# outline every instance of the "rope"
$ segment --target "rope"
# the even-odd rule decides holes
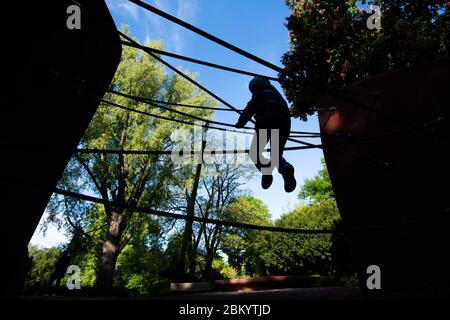
[[[26,185],[28,188],[49,190],[56,194],[67,196],[72,198],[105,205],[130,211],[177,219],[187,220],[224,226],[264,231],[297,234],[336,234],[354,232],[361,232],[381,230],[404,227],[413,224],[419,223],[423,224],[423,221],[412,221],[400,223],[395,225],[381,226],[375,226],[363,228],[333,229],[300,229],[258,225],[222,220],[193,216],[189,216],[184,214],[167,212],[143,207],[120,204],[112,201],[106,201],[102,199],[54,187],[43,186],[28,182],[16,180],[16,177],[0,176],[0,179],[6,181],[11,184],[22,185]],[[448,218],[448,214],[450,211],[449,207],[440,213],[440,217]],[[435,223],[434,219],[428,223]]]
[[[101,149],[86,149],[80,148],[75,150],[80,153],[117,154],[146,154],[150,155],[159,154],[171,154],[175,151],[169,150],[160,151],[152,150],[123,150]],[[385,134],[366,137],[333,143],[331,146],[341,145],[355,143],[360,143],[378,139],[383,138],[391,137],[397,135],[406,133],[409,131],[394,131],[396,132],[385,133]],[[249,153],[250,149],[245,149],[243,150],[209,150],[208,153],[213,154],[234,154]],[[292,151],[313,149],[317,147],[311,146],[296,146],[294,147],[285,147],[283,151]],[[187,154],[194,155],[202,153],[199,151],[179,151],[180,155]],[[269,152],[272,150],[268,148],[263,151],[265,152]],[[319,145],[320,148],[324,145]]]
[[[269,62],[234,45],[219,38],[207,32],[184,21],[142,1],[136,0],[128,0],[131,2],[170,21],[179,25],[220,45],[245,57],[254,61],[275,71],[279,73],[293,78],[297,78],[295,74],[288,72],[284,69]],[[347,91],[343,89],[340,89],[341,92],[347,92],[351,94],[372,95],[379,95],[378,91],[375,93],[367,92],[357,92]],[[320,89],[324,89],[314,84],[306,84]],[[331,89],[325,89],[325,92],[327,92]]]
[[[160,154],[169,155],[173,153],[178,153],[181,155],[187,154],[192,155],[202,154],[206,153],[213,154],[236,154],[249,153],[250,151],[249,149],[237,150],[207,150],[206,152],[196,151],[195,150],[187,151],[182,150],[178,152],[171,150],[126,150],[104,149],[79,148],[75,150],[80,153],[85,153],[108,154],[125,154],[148,155],[158,155]],[[284,151],[304,150],[308,149],[312,149],[315,147],[307,146],[296,146],[294,147],[288,147],[284,148]],[[266,152],[270,152],[272,148],[268,148],[263,151]]]
[[[239,114],[243,112],[236,108],[203,86],[193,79],[174,67],[170,64],[153,53],[145,49],[142,49],[155,59],[182,77],[210,95],[214,98],[222,103]],[[117,32],[127,40],[134,44],[138,44],[138,43],[120,31]],[[290,138],[288,140],[302,144],[306,145],[313,146],[313,144]],[[250,122],[255,123],[252,119]]]
[[[179,219],[205,223],[231,227],[264,231],[297,234],[337,234],[355,232],[378,231],[396,228],[400,228],[414,224],[421,223],[424,221],[411,221],[400,223],[394,225],[374,226],[363,228],[331,229],[302,229],[267,226],[245,223],[191,216],[184,214],[167,212],[153,209],[136,206],[124,205],[110,201],[106,201],[102,199],[57,188],[50,188],[54,193],[70,197],[77,199],[105,205],[130,211],[165,217],[175,219]],[[439,217],[448,218],[448,208],[441,213],[440,212]]]
[[[128,96],[146,100],[147,101],[153,103],[167,105],[168,105],[191,108],[206,109],[217,111],[234,112],[236,111],[227,108],[213,107],[188,104],[178,103],[166,101],[158,100],[142,97],[130,95],[128,95]],[[307,109],[314,112],[335,110],[335,108],[313,108],[311,109]],[[114,94],[115,93],[119,93],[118,91],[107,89],[106,91]],[[120,93],[123,94],[125,93]],[[321,133],[316,133],[319,134]]]
[[[120,105],[100,98],[93,95],[92,96],[98,100],[115,107],[125,110],[165,120],[172,121],[188,125],[197,125],[191,122],[171,118],[142,111]],[[235,112],[240,113],[240,111],[210,91],[199,84],[194,80],[189,77],[152,53],[148,52],[151,56],[153,56],[162,63],[178,74],[198,87],[214,97],[219,100]],[[325,150],[323,145],[317,145],[294,139],[290,138],[288,140],[302,144],[307,147],[301,147],[285,148],[285,150],[296,150],[318,148]],[[211,126],[209,128],[222,131],[229,131],[228,129]],[[381,164],[385,167],[385,162],[380,162],[372,159],[368,159],[373,163]],[[235,133],[253,134],[253,132],[249,132],[234,130]],[[130,41],[137,43],[130,38],[119,31],[121,35]],[[342,152],[334,151],[334,152],[349,156],[354,158],[358,158],[358,157],[351,155],[346,154]],[[84,86],[87,84],[81,79],[77,79],[77,81],[81,81]],[[292,132],[294,133],[298,133],[313,134],[308,132]],[[155,151],[156,154],[159,151]]]
[[[214,121],[205,119],[197,116],[164,106],[155,103],[150,99],[140,97],[119,92],[120,91],[109,90],[107,91],[111,93],[117,95],[139,102],[146,103],[152,106],[156,107],[176,113],[198,120],[205,122],[229,127],[236,128],[235,125],[223,122]],[[291,131],[292,134],[296,134],[303,135],[310,135],[318,138],[321,134],[320,133],[312,132],[295,131]],[[248,127],[242,127],[245,129],[254,130],[254,128]],[[226,109],[229,111],[234,111],[232,110]]]
[[[381,226],[376,226],[363,228],[341,229],[302,229],[267,226],[244,223],[222,220],[193,216],[189,216],[185,214],[174,213],[135,206],[124,205],[94,197],[57,188],[53,188],[54,193],[82,200],[111,206],[131,211],[148,214],[170,218],[186,220],[224,226],[255,230],[275,232],[295,234],[337,234],[355,232],[361,232],[381,230],[404,227],[409,225],[418,223],[420,221],[412,221],[401,223],[395,225]],[[442,213],[443,218],[448,216],[446,214]],[[420,223],[424,223],[421,220]]]
[[[194,115],[177,110],[153,103],[146,101],[145,99],[114,91],[109,91],[112,93],[121,96],[140,102],[146,103],[152,106],[156,107],[176,113],[194,119],[204,122],[233,128],[237,128],[232,124],[205,119]],[[243,127],[243,129],[251,129],[253,128],[247,127]]]
[[[218,225],[232,227],[265,231],[302,234],[332,234],[346,232],[339,230],[331,230],[299,229],[275,227],[228,221],[194,216],[190,216],[183,214],[167,212],[163,211],[135,206],[124,205],[94,197],[57,188],[53,188],[54,193],[78,199],[91,202],[110,206],[136,212],[149,214],[169,218],[186,220],[199,222]]]
[[[256,77],[264,78],[270,80],[279,82],[278,78],[268,76],[256,73],[246,71],[234,68],[224,66],[204,61],[184,56],[172,53],[145,46],[138,44],[131,43],[126,41],[121,41],[122,44],[128,46],[144,50],[148,50],[156,54],[164,55],[170,57],[190,62],[214,68],[232,72],[246,75]]]
[[[191,108],[206,109],[210,110],[219,111],[233,112],[235,111],[228,109],[230,108],[223,108],[215,107],[203,106],[188,104],[186,104],[171,102],[140,97],[122,93],[118,91],[107,89],[106,91],[110,93],[115,94],[123,95],[124,97],[128,97],[131,99],[141,99],[151,103],[167,105],[183,107]]]
[[[354,158],[359,160],[363,160],[382,167],[387,167],[393,164],[392,163],[369,158],[365,158],[339,151],[329,149],[330,146],[336,146],[344,144],[364,142],[394,135],[402,133],[404,131],[397,131],[399,132],[390,133],[369,137],[365,137],[336,143],[325,146],[321,144],[317,145],[297,140],[290,138],[289,140],[296,142],[300,142],[306,146],[290,147],[283,148],[286,151],[311,149],[317,148]],[[166,117],[126,107],[106,100],[100,99],[103,102],[128,111],[135,112],[145,115],[190,125],[197,125],[194,123],[185,121]],[[171,154],[172,151],[152,151],[130,150],[122,153],[125,154]],[[86,149],[77,149],[81,152],[104,153],[106,154],[111,153],[119,154],[123,151],[118,150]],[[217,154],[221,153],[225,154],[242,153],[248,153],[248,150],[223,150],[219,152],[215,151],[210,154]],[[113,93],[141,101],[141,100],[145,102],[146,98],[142,98],[129,95],[110,90],[111,93]],[[348,137],[352,135],[349,134],[341,134],[337,133],[329,134],[325,133],[321,135],[331,135]],[[209,128],[224,131],[229,131],[228,129],[211,126]],[[234,132],[248,134],[252,134],[254,133],[235,130]],[[315,134],[311,132],[301,132],[299,133],[312,134]],[[306,138],[312,138],[312,136],[302,136]],[[330,110],[330,117],[334,110]],[[267,149],[264,151],[268,152],[272,149]],[[190,116],[188,113],[184,115]],[[195,152],[190,154],[196,154]]]
[[[127,150],[105,149],[77,148],[75,152],[82,153],[109,154],[140,155],[169,155],[176,151],[170,150]],[[0,144],[0,148],[19,149],[45,150],[50,151],[56,149],[62,149],[61,147],[51,146],[42,146],[31,144],[14,144],[2,142]],[[384,138],[400,134],[407,133],[404,131],[396,131],[380,135],[365,137],[348,141],[337,142],[329,145],[333,146],[352,143],[359,143],[381,138]],[[245,149],[243,150],[213,150],[207,151],[211,154],[234,154],[249,153],[249,149]],[[315,149],[313,146],[296,146],[294,147],[285,147],[284,151]],[[200,151],[185,151],[183,150],[178,152],[181,155],[188,154],[193,155],[200,154]],[[264,150],[264,152],[271,152],[270,148]]]
[[[237,109],[226,101],[221,98],[203,86],[176,68],[171,65],[149,50],[143,49],[146,52],[156,60],[158,61],[177,74],[186,80],[199,88],[204,91],[217,100],[229,108],[240,114],[242,113],[242,111]],[[120,31],[118,31],[120,35],[130,42],[134,44],[139,44],[138,43]]]
[[[389,162],[383,161],[378,160],[370,157],[363,157],[351,154],[338,150],[332,150],[322,145],[318,145],[303,141],[298,139],[288,138],[288,141],[298,143],[311,148],[319,148],[325,151],[331,152],[366,162],[373,165],[385,168]],[[242,112],[236,108],[191,78],[176,68],[153,53],[147,50],[143,50],[146,52],[156,60],[160,62],[167,67],[182,77],[210,95],[221,102],[228,107],[233,110],[240,114]],[[118,31],[120,35],[129,41],[136,44],[138,43],[126,35],[119,31]],[[253,123],[256,123],[252,120],[249,120]]]
[[[210,40],[248,58],[284,75],[298,80],[298,77],[294,74],[252,54],[233,45],[202,30],[184,21],[162,11],[148,4],[138,0],[128,0],[135,4],[168,20],[173,22]],[[391,121],[423,133],[437,137],[446,141],[447,143],[450,142],[450,138],[446,136],[443,136],[422,126],[398,118],[371,108],[351,98],[347,97],[341,93],[379,96],[381,92],[358,92],[348,91],[344,89],[338,89],[324,88],[316,84],[309,82],[304,82],[305,85],[321,90],[324,92],[340,98],[347,102],[354,104],[357,107],[385,118]]]
[[[132,2],[137,5],[177,24],[206,38],[237,53],[257,62],[280,73],[286,73],[286,71],[280,67],[279,67],[252,54],[233,45],[202,30],[188,23],[154,7],[148,4],[138,0],[128,0]]]
[[[142,111],[124,106],[101,98],[95,97],[97,99],[102,102],[115,107],[128,111],[152,117],[179,123],[189,125],[195,126],[196,124],[195,123],[183,120],[171,118],[164,116]],[[222,131],[231,131],[228,129],[211,126],[208,128]],[[253,134],[253,132],[248,132],[240,130],[235,129],[233,132],[245,134]]]

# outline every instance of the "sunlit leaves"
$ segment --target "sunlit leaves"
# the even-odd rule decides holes
[[[331,0],[286,0],[287,4],[291,10],[291,15],[288,19],[288,25],[291,48],[284,56],[283,60],[286,70],[294,74],[296,78],[281,76],[282,85],[288,98],[294,105],[296,115],[305,121],[308,114],[312,114],[311,108],[315,107],[319,96],[323,93],[323,89],[338,88],[383,72],[416,64],[425,61],[449,57],[450,47],[450,13],[447,1],[441,0],[376,0],[364,1],[369,5],[376,5],[381,7],[381,30],[369,30],[365,24],[371,14],[365,6],[358,8],[357,1]]]

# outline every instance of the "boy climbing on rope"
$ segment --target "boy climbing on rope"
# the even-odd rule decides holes
[[[252,94],[252,98],[243,111],[236,124],[236,128],[243,128],[253,115],[255,119],[255,130],[250,150],[250,158],[256,166],[258,170],[262,172],[262,179],[261,184],[263,189],[268,189],[271,185],[273,180],[272,171],[274,167],[277,167],[279,173],[283,176],[284,182],[284,188],[286,192],[292,192],[296,186],[296,181],[294,175],[294,167],[282,157],[285,145],[290,134],[291,120],[288,105],[276,88],[271,85],[269,80],[264,78],[256,77],[249,82],[249,89]],[[270,140],[272,150],[270,159],[266,159],[262,154],[266,145]],[[278,129],[278,149],[276,146],[275,136],[271,138],[271,129]]]

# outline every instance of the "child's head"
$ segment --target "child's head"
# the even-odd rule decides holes
[[[270,86],[270,82],[268,79],[259,77],[254,77],[249,83],[249,90],[253,93],[260,89],[262,89]]]

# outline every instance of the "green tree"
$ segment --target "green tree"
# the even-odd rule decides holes
[[[253,176],[254,171],[247,166],[215,163],[204,167],[204,175],[201,181],[202,189],[196,201],[197,205],[196,210],[201,217],[222,220],[229,219],[228,206],[241,196],[243,193],[241,186]],[[221,249],[223,239],[226,234],[226,230],[223,226],[203,223],[199,223],[196,229],[196,241],[194,248],[197,254],[201,254],[205,260],[205,266],[203,272],[203,278],[208,281],[212,280],[213,274],[212,266],[214,259],[218,257],[218,253]]]
[[[332,246],[331,235],[325,234],[314,235],[302,234],[295,234],[273,233],[269,235],[267,242],[267,249],[262,253],[262,257],[268,270],[272,274],[334,274],[334,269],[331,248]],[[333,229],[336,223],[340,218],[335,202],[332,200],[323,200],[322,202],[303,205],[284,215],[275,222],[276,226],[280,227],[306,229]]]
[[[261,258],[261,254],[267,244],[267,233],[263,231],[238,228],[227,228],[226,230],[221,249],[228,257],[228,262],[238,273],[238,275],[242,275],[243,267],[245,270],[245,274],[251,276],[264,274],[264,263]],[[227,219],[230,221],[260,225],[271,225],[270,214],[266,205],[260,200],[248,195],[245,195],[238,198],[227,207]]]
[[[153,246],[148,246],[143,242],[134,240],[134,237],[132,243],[126,246],[119,257],[117,263],[117,267],[115,279],[115,286],[135,290],[141,294],[151,294],[156,293],[160,290],[168,287],[168,279],[160,277],[159,272],[167,267],[167,257],[161,249]]]
[[[55,270],[55,266],[62,253],[61,249],[55,247],[49,248],[40,248],[36,246],[32,245],[29,248],[29,255],[31,259],[31,268],[27,276],[25,284],[25,290],[29,292],[41,293],[48,293],[51,288],[53,284],[53,274]]]
[[[332,186],[327,167],[324,159],[321,160],[323,168],[311,179],[306,179],[299,193],[299,199],[304,200],[308,203],[315,203],[319,204],[323,201],[330,200],[336,202]],[[340,275],[351,275],[353,272],[350,253],[350,247],[348,239],[345,234],[337,233],[332,235],[331,240],[332,245],[331,246],[332,261],[335,274]],[[335,222],[334,226],[336,229],[343,228],[343,224],[341,218]]]
[[[105,201],[113,201],[119,205],[138,206],[151,208],[168,209],[171,205],[171,191],[175,181],[180,179],[177,175],[181,172],[180,167],[173,163],[167,155],[136,155],[90,154],[76,154],[67,167],[59,185],[66,189],[78,192],[90,191],[97,194]],[[58,220],[59,213],[63,214],[60,224],[92,240],[100,243],[101,249],[96,276],[96,286],[102,290],[110,290],[113,284],[113,276],[119,255],[136,233],[140,235],[142,230],[159,230],[170,223],[164,219],[141,214],[120,207],[106,205],[96,206],[66,197],[54,196],[49,207],[50,220]],[[187,126],[177,123],[146,116],[101,103],[80,144],[82,147],[96,149],[139,150],[170,150],[174,144],[171,135],[175,130]],[[163,66],[151,57],[134,48],[124,47],[121,60],[112,83],[112,88],[126,94],[171,102],[212,106],[217,105],[210,97],[196,89],[192,84],[176,75],[167,75]],[[171,113],[144,103],[137,103],[123,97],[108,93],[104,99],[136,110],[158,114],[176,119],[187,120],[187,116]],[[176,107],[181,111],[205,118],[210,118],[212,111],[205,109],[188,109],[184,107]],[[162,49],[161,41],[146,44],[157,49]],[[95,210],[94,221],[88,219],[85,214],[91,210]],[[101,229],[89,232],[88,228]],[[185,180],[191,178],[184,175]]]
[[[323,168],[319,171],[317,175],[311,179],[306,179],[299,193],[299,199],[311,202],[319,202],[323,200],[334,200],[335,198],[331,182],[327,168],[324,159],[321,160]]]
[[[262,256],[269,273],[331,274],[340,276],[352,274],[352,268],[348,241],[345,235],[338,233],[331,235],[327,234],[319,235],[290,235],[274,233],[268,235],[267,246]],[[292,211],[283,216],[275,222],[275,225],[284,227],[306,229],[334,229],[341,228],[342,224],[325,161],[322,159],[322,168],[312,179],[306,179],[299,193],[299,198],[305,202]]]
[[[450,58],[450,3],[445,0],[376,0],[360,1],[369,5],[377,5],[381,10],[381,29],[368,29],[367,22],[373,13],[363,7],[354,0],[285,0],[291,12],[287,25],[291,44],[289,51],[283,57],[283,63],[290,76],[281,75],[281,82],[287,97],[294,104],[294,113],[304,120],[313,113],[318,97],[324,92],[324,88],[335,89],[388,71],[411,66],[426,61]]]

